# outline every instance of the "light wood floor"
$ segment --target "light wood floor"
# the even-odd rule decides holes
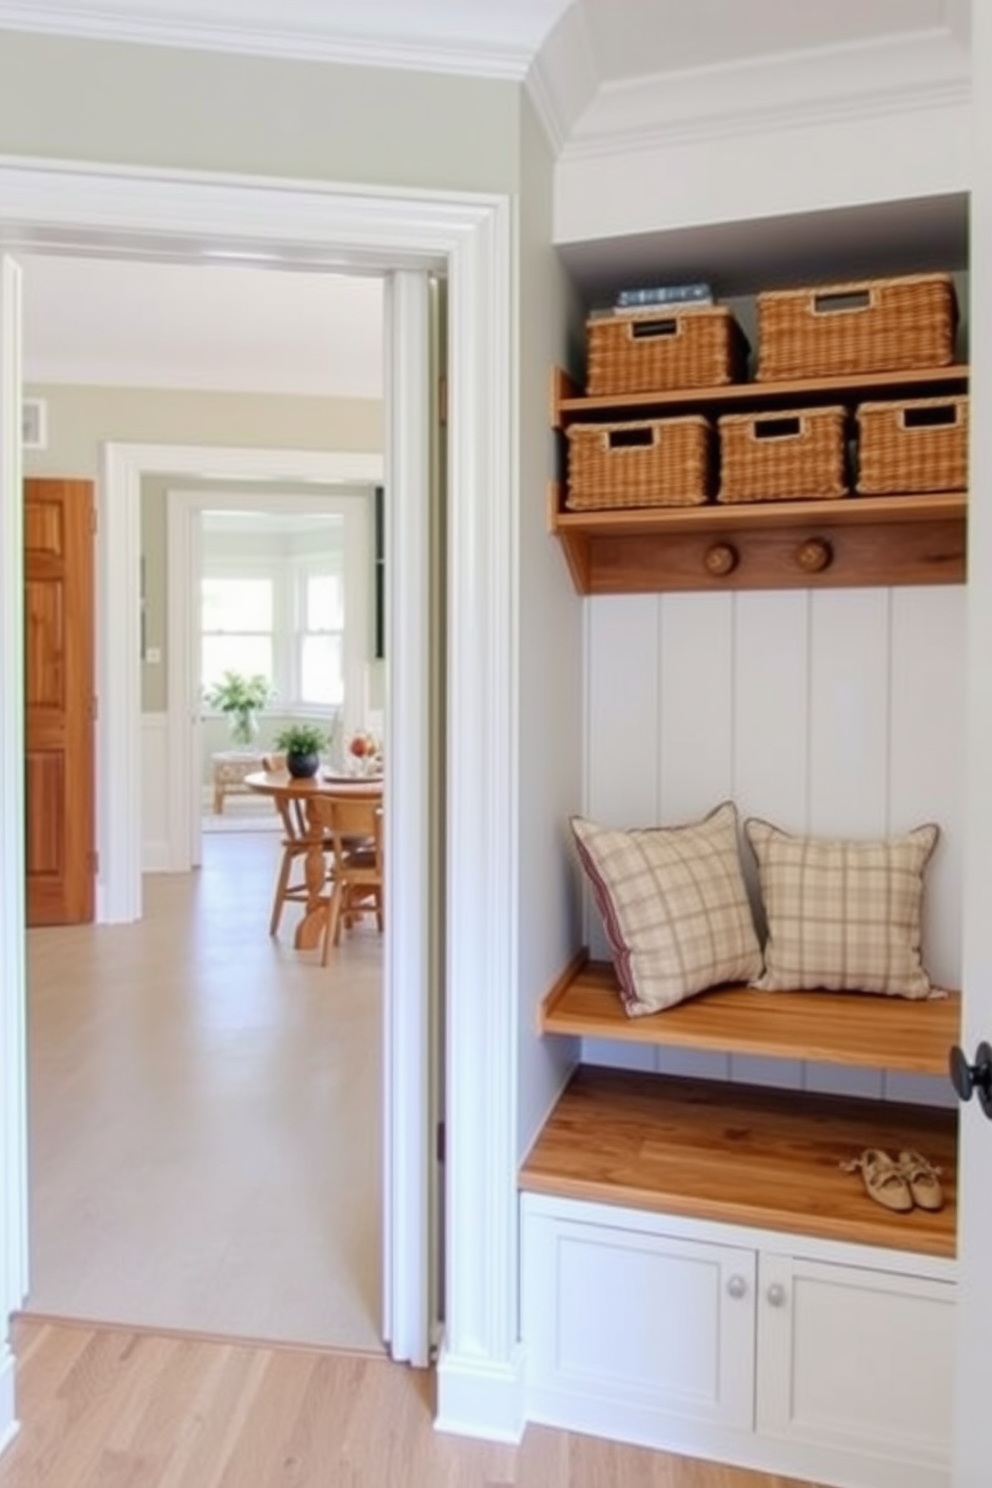
[[[31,1210],[29,1311],[36,1315],[381,1351],[381,938],[371,926],[348,933],[325,969],[315,953],[292,950],[296,908],[287,908],[278,941],[267,936],[279,836],[261,831],[203,835],[203,867],[192,875],[149,875],[145,881],[147,915],[140,924],[33,930],[28,937]]]
[[[519,1449],[446,1436],[433,1428],[433,1375],[378,1359],[312,1351],[216,1343],[122,1331],[30,1322],[17,1326],[20,1433],[0,1462],[0,1488],[786,1488],[787,1481],[538,1427],[529,1427]]]

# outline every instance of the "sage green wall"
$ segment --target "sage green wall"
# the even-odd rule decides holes
[[[377,452],[383,448],[383,414],[380,400],[331,398],[164,389],[31,384],[26,391],[47,401],[48,450],[25,452],[25,474],[96,478],[100,472],[101,445],[105,442],[220,446],[224,447]]]
[[[382,405],[378,400],[336,399],[156,389],[32,385],[26,391],[47,401],[48,449],[25,454],[25,474],[98,479],[103,442],[308,450],[379,452],[382,448]],[[152,713],[167,709],[166,491],[178,481],[157,475],[142,481],[141,546],[144,564],[146,644],[160,648],[162,663],[142,666],[142,710]],[[314,488],[283,483],[252,483],[252,490],[283,495]],[[180,482],[184,490],[230,489],[230,483],[195,482],[185,475]]]
[[[0,43],[0,153],[57,159],[413,187],[510,191],[517,179],[519,88],[514,82],[209,52],[3,31]]]

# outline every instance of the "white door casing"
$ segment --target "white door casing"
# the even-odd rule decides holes
[[[22,1304],[28,1281],[27,1215],[26,1046],[25,1015],[23,773],[24,743],[23,673],[23,537],[21,455],[21,322],[20,267],[7,256],[0,258],[0,1092],[0,1300],[5,1318]],[[0,1449],[14,1428],[14,1360],[6,1330],[0,1342]]]
[[[446,1156],[448,1284],[443,1348],[448,1386],[447,1425],[485,1435],[518,1436],[522,1426],[516,1338],[514,1137],[515,1083],[513,804],[515,797],[512,738],[516,682],[511,568],[512,522],[511,217],[508,200],[500,196],[407,194],[210,175],[144,172],[40,162],[0,162],[0,242],[29,251],[97,251],[120,257],[195,258],[206,244],[232,255],[263,250],[278,262],[377,273],[405,270],[445,274],[450,289],[449,532],[448,779],[447,922],[458,926],[447,945],[447,1123],[460,1134]],[[404,1063],[406,1109],[395,1112],[390,1151],[395,1164],[410,1150],[407,1133],[427,1127],[422,1048]],[[15,1156],[24,1164],[24,1054],[7,1042],[1,1054],[4,1130],[13,1131]],[[16,1249],[25,1224],[25,1202],[15,1172],[4,1171],[1,1199],[4,1254]],[[423,1333],[425,1277],[392,1274],[391,1307],[398,1316],[397,1280],[410,1290],[406,1317],[417,1315]],[[24,1000],[23,974],[14,969],[3,989],[5,1011]],[[125,763],[117,785],[132,806],[137,802],[136,771]],[[393,1208],[391,1245],[399,1255],[406,1215]],[[405,1173],[392,1190],[404,1204],[420,1179]],[[3,843],[5,878],[20,870],[9,839]],[[12,768],[13,738],[8,728],[0,741],[4,768]],[[6,593],[17,579],[8,550],[0,580]],[[137,651],[120,638],[124,671],[137,667]],[[127,601],[137,635],[137,566]],[[405,1045],[395,1038],[389,1057],[406,1061]],[[422,1238],[413,1235],[409,1251],[419,1265]],[[403,807],[399,791],[392,802],[400,832]],[[116,566],[122,555],[117,549],[105,555]]]
[[[988,416],[992,395],[992,184],[982,148],[992,126],[992,7],[977,0],[971,5],[972,55],[973,164],[970,215],[970,397],[976,415],[971,420],[968,537],[968,686],[966,791],[968,832],[964,863],[963,1049],[972,1062],[979,1040],[992,1041],[992,936],[989,929],[989,902],[992,889],[992,785],[988,768],[992,753],[992,669],[989,662],[989,641],[992,636],[992,427]],[[958,1245],[960,1281],[956,1347],[954,1488],[986,1488],[990,1478],[987,1339],[992,1335],[992,1269],[988,1261],[992,1221],[992,1126],[974,1098],[960,1108]]]
[[[332,451],[322,458],[326,473],[312,494],[261,494],[250,489],[206,490],[169,489],[166,498],[167,565],[167,660],[168,848],[163,871],[184,872],[200,861],[202,801],[202,755],[200,742],[198,582],[202,571],[200,517],[205,510],[269,511],[276,507],[281,513],[336,512],[343,515],[348,527],[348,551],[354,556],[356,574],[345,573],[347,613],[368,609],[372,585],[371,492],[382,480],[383,456],[377,452],[340,458]],[[138,481],[148,472],[144,461],[166,458],[170,475],[179,470],[201,477],[217,457],[223,465],[239,465],[243,482],[258,461],[259,479],[271,480],[270,471],[280,463],[280,451],[243,449],[223,450],[166,447],[153,455],[151,447],[127,446],[129,457],[139,464]],[[371,623],[362,614],[356,624],[355,661],[346,664],[346,692],[350,698],[361,699],[364,686],[364,659],[370,652]],[[370,471],[365,491],[359,488],[353,476],[346,481],[336,472],[345,465],[352,470],[358,461]],[[316,463],[313,453],[286,451],[285,464],[307,468],[311,480]],[[365,718],[361,703],[353,702],[350,726],[359,727]],[[348,604],[352,585],[356,602]],[[329,488],[341,484],[341,495]],[[286,481],[300,478],[284,474]]]

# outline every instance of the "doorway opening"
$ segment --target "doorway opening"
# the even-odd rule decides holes
[[[429,701],[410,662],[423,657],[428,608],[422,588],[426,531],[420,490],[425,421],[417,417],[419,359],[404,328],[427,319],[419,279],[424,271],[448,273],[451,286],[450,516],[447,590],[450,648],[447,671],[447,847],[445,976],[448,984],[446,1114],[448,1130],[460,1136],[447,1152],[445,1379],[474,1388],[482,1355],[508,1365],[513,1337],[515,1065],[513,890],[515,658],[512,602],[512,422],[507,371],[510,365],[510,210],[505,198],[410,197],[310,186],[272,188],[222,177],[188,179],[41,164],[2,169],[5,246],[63,251],[70,242],[96,252],[199,255],[206,240],[219,253],[268,250],[277,261],[340,269],[343,260],[392,275],[390,338],[396,395],[390,416],[387,544],[407,554],[406,579],[392,566],[387,646],[399,684],[391,691],[390,730],[404,729],[402,759],[394,751],[392,869],[410,882],[386,957],[387,1010],[386,1225],[391,1257],[385,1278],[385,1314],[394,1357],[427,1359],[431,1338],[427,1300],[431,1267],[430,1197],[433,1180],[428,991],[430,906],[417,898],[432,880],[422,856],[429,834]],[[5,1303],[8,1313],[19,1306],[27,1281],[24,1031],[20,906],[16,898],[3,908],[4,1126],[17,1137],[4,1172]],[[18,736],[16,723],[1,735],[6,867],[13,881],[23,869],[17,817]],[[5,627],[4,720],[16,719],[17,623]],[[5,588],[20,592],[15,543],[5,543]],[[502,1302],[479,1319],[478,1305],[495,1288]],[[0,1361],[0,1386],[13,1378],[9,1347]],[[182,231],[163,232],[162,222],[184,224]],[[7,273],[3,284],[9,298],[16,276]],[[17,366],[16,356],[4,358],[5,375]]]
[[[196,882],[160,882],[146,871],[183,872],[201,860],[191,776],[182,782],[183,761],[199,756],[198,575],[189,561],[205,496],[165,489],[188,478],[220,509],[295,511],[302,522],[333,501],[351,530],[355,591],[361,568],[371,569],[372,486],[332,488],[312,478],[362,467],[381,480],[382,453],[304,452],[231,449],[225,457],[244,485],[212,489],[226,452],[167,446],[158,461],[142,446],[114,446],[108,462],[127,477],[123,490],[110,478],[99,492],[97,530],[111,550],[123,530],[121,562],[102,562],[101,723],[97,730],[98,803],[112,839],[121,792],[106,770],[106,754],[123,752],[112,725],[126,714],[138,738],[139,811],[123,824],[131,836],[128,855],[104,854],[104,909],[122,894],[139,912],[128,935],[117,922],[101,930],[96,964],[86,932],[33,935],[29,944],[33,1125],[42,1135],[32,1148],[35,1199],[29,1309],[38,1313],[360,1349],[382,1348],[382,946],[351,947],[325,975],[294,950],[291,922],[274,944],[266,933],[281,841],[216,843]],[[82,392],[53,388],[49,429],[53,456],[64,458],[64,426],[79,427],[83,457],[130,417],[156,429],[170,408],[177,426],[190,416],[250,435],[258,393],[208,385],[205,361],[190,356],[194,385],[190,392],[159,386],[136,355],[136,376],[122,395],[86,394],[85,368],[75,364]],[[243,270],[129,263],[126,323],[136,295],[169,318],[169,291],[218,295],[232,272],[237,293],[253,292],[261,308],[244,307],[238,330],[253,325],[264,342],[265,314],[292,299],[275,270],[245,282]],[[28,291],[37,266],[49,295],[68,282],[98,295],[117,285],[122,264],[31,258],[25,265]],[[379,280],[359,284],[352,340],[381,340],[383,287]],[[284,419],[313,424],[314,395],[278,393],[268,357],[259,377]],[[67,1106],[49,1073],[69,1038],[77,1081],[90,1086],[93,1098]],[[316,320],[338,301],[317,276],[289,275]],[[134,628],[131,594],[138,578],[140,645],[114,659],[106,650]],[[266,1283],[266,1244],[295,1278],[277,1289]],[[148,339],[178,362],[180,338],[143,321]],[[371,626],[356,601],[351,624],[365,653]],[[260,1105],[281,1141],[252,1128]],[[185,852],[192,823],[193,854],[159,851],[177,834]],[[242,988],[237,1009],[226,1009],[226,980]],[[174,507],[187,516],[185,531],[167,531]],[[366,1071],[360,1089],[346,1078],[349,1064]],[[235,1072],[251,1068],[251,1099]],[[310,1088],[309,1107],[285,1097]],[[137,885],[122,877],[128,863],[139,868]],[[143,1133],[140,1164],[133,1160],[136,1133]],[[318,1048],[326,1053],[321,1068],[308,1062]],[[118,344],[107,330],[99,350]],[[250,1173],[241,1147],[251,1143]],[[283,1194],[274,1211],[266,1195]],[[348,1151],[363,1158],[352,1171]]]

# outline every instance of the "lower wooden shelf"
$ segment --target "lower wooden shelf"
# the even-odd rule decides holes
[[[960,1040],[961,998],[954,990],[941,999],[922,1001],[854,993],[800,992],[759,992],[742,985],[705,992],[663,1012],[632,1019],[623,1010],[616,975],[610,962],[590,961],[584,951],[579,953],[541,1003],[537,1022],[542,1033],[646,1043],[939,1075],[948,1074],[950,1048]]]
[[[585,1066],[578,1067],[521,1167],[520,1190],[596,1202],[945,1257],[956,1254],[956,1111]],[[867,1196],[859,1173],[844,1173],[840,1164],[875,1145],[894,1153],[904,1148],[918,1149],[941,1168],[946,1206],[935,1214],[917,1208],[905,1214],[892,1214]]]

